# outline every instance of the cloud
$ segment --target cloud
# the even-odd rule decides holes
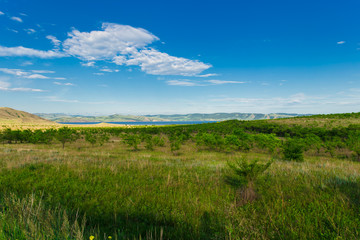
[[[344,41],[340,41],[336,43],[339,45],[341,45],[347,43]]]
[[[101,76],[105,74],[103,73],[92,73],[95,75]]]
[[[233,81],[217,80],[195,81],[186,79],[182,79],[180,80],[169,80],[165,82],[169,85],[176,86],[207,86],[214,85],[231,84],[242,84],[246,82]]]
[[[152,48],[145,47],[155,41],[159,40],[159,38],[146,30],[141,28],[136,28],[126,25],[122,25],[110,23],[104,23],[101,31],[82,32],[75,30],[68,34],[69,38],[64,41],[63,46],[66,53],[86,61],[94,62],[100,60],[109,60],[118,65],[123,65],[132,66],[130,65],[140,66],[141,70],[149,74],[158,75],[173,75],[194,76],[211,67],[211,65],[195,60],[190,60],[185,58],[170,56],[169,54],[161,52]],[[89,65],[82,64],[84,67]]]
[[[62,77],[56,77],[53,79],[60,80],[66,80],[66,78]]]
[[[1,72],[12,75],[23,78],[34,79],[45,79],[49,78],[45,76],[37,73],[36,72],[40,70],[33,70],[30,72],[25,71],[20,69],[16,69],[0,68],[0,72]]]
[[[87,62],[82,62],[81,65],[87,67],[94,67],[95,66],[95,62],[94,61],[91,61]]]
[[[87,61],[112,59],[119,54],[128,54],[137,50],[136,49],[144,47],[149,44],[158,39],[157,37],[146,30],[141,28],[136,28],[126,25],[122,25],[110,23],[102,23],[102,31],[81,32],[75,29],[67,35],[70,37],[64,41],[63,46],[66,52],[71,55]]]
[[[217,76],[220,74],[210,73],[212,74],[208,74],[196,75],[196,77],[200,77],[204,78],[208,77]]]
[[[19,17],[11,17],[10,19],[21,23],[24,21]]]
[[[29,34],[37,33],[36,32],[36,30],[30,28],[28,29],[23,29]]]
[[[1,11],[0,10],[0,15],[4,15],[5,13]]]
[[[44,92],[46,91],[41,89],[25,88],[21,87],[15,88],[11,88],[11,84],[8,82],[0,80],[0,91],[7,91],[24,92]]]
[[[31,72],[36,73],[55,73],[55,71],[47,70],[31,70]]]
[[[45,37],[50,40],[54,46],[58,48],[60,46],[61,42],[60,40],[59,40],[55,37],[51,35],[49,35]]]
[[[29,66],[35,64],[33,62],[29,61],[25,61],[20,64],[22,66]]]
[[[135,52],[130,55],[128,60],[124,63],[127,65],[137,65],[141,67],[141,70],[149,74],[156,75],[173,75],[194,76],[211,67],[211,65],[203,63],[199,61],[195,60],[191,60],[184,58],[171,56],[166,53],[163,53],[151,48],[150,49],[146,49]]]
[[[72,83],[65,83],[57,82],[53,82],[53,84],[63,86],[76,86]]]
[[[34,79],[47,79],[49,78],[45,76],[40,74],[30,74],[32,75],[25,76],[25,78]]]
[[[130,26],[111,23],[102,23],[102,30],[86,32],[81,32],[75,29],[68,33],[68,37],[62,44],[62,51],[59,51],[61,43],[56,37],[49,35],[46,37],[53,42],[55,48],[52,50],[45,51],[22,47],[23,46],[13,47],[6,47],[0,46],[0,56],[23,56],[45,58],[52,58],[72,56],[88,63],[80,63],[84,66],[94,66],[96,61],[111,61],[117,65],[134,66],[139,66],[142,71],[148,74],[157,75],[175,75],[204,77],[215,76],[215,74],[209,74],[199,75],[203,71],[209,69],[212,65],[196,60],[172,56],[148,46],[150,44],[159,40],[159,38],[143,28],[137,28]]]
[[[67,55],[61,52],[51,50],[45,51],[28,48],[20,46],[16,47],[6,47],[0,46],[0,57],[3,56],[17,56],[34,57],[45,58],[43,59],[52,58],[57,58],[64,57]]]
[[[208,82],[214,85],[230,84],[242,84],[246,82],[235,81],[231,81],[217,80],[208,80],[204,82]]]
[[[188,80],[169,80],[166,82],[168,85],[177,86],[203,86],[195,82]]]
[[[102,69],[100,69],[100,71],[105,72],[119,72],[119,70],[118,69],[112,70],[114,69],[104,68]]]

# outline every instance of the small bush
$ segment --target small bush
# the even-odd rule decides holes
[[[225,182],[230,185],[236,189],[236,197],[237,205],[243,205],[249,202],[256,200],[258,196],[254,188],[254,183],[257,178],[265,171],[269,168],[273,161],[270,161],[265,164],[259,164],[257,158],[249,163],[245,158],[241,158],[233,163],[228,163],[230,171],[225,177]]]
[[[304,146],[302,142],[300,140],[296,139],[289,139],[284,146],[283,152],[284,154],[284,159],[290,161],[295,161],[300,162],[304,161]]]

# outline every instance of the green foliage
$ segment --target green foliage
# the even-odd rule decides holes
[[[140,136],[139,138],[137,135],[133,134],[127,134],[123,136],[123,140],[125,144],[126,143],[129,147],[132,147],[134,151],[138,151],[139,150],[138,146],[141,142]]]
[[[230,171],[226,176],[225,174],[225,182],[230,185],[236,188],[245,187],[252,185],[255,180],[265,171],[269,168],[273,161],[269,161],[265,164],[261,164],[258,159],[252,160],[253,161],[248,161],[245,157],[241,157],[243,158],[238,159],[233,162],[228,162],[228,166]]]
[[[283,152],[285,161],[286,160],[291,161],[295,161],[300,162],[304,161],[304,145],[302,141],[298,139],[288,139],[288,140],[284,145]]]
[[[68,127],[62,127],[57,130],[55,134],[55,137],[58,141],[62,143],[63,150],[65,146],[65,143],[70,143],[76,141],[79,137],[79,136],[78,132],[74,129],[72,129]]]

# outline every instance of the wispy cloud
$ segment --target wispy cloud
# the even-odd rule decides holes
[[[21,56],[32,57],[45,58],[43,59],[50,58],[59,58],[67,56],[65,53],[60,52],[51,50],[45,51],[28,48],[20,46],[18,47],[6,47],[0,46],[0,57],[3,56],[14,56],[12,57]]]
[[[230,84],[243,84],[247,82],[236,81],[232,81],[218,80],[206,80],[205,82],[211,83],[211,84],[215,85]]]
[[[94,61],[91,61],[87,62],[82,62],[81,65],[87,67],[94,67],[95,66],[95,62]]]
[[[29,34],[33,34],[36,33],[36,30],[35,30],[31,28],[27,29],[23,29]]]
[[[55,37],[56,36],[49,35],[45,37],[50,40],[55,47],[55,48],[59,48],[59,47],[61,43],[62,42]]]
[[[45,90],[40,89],[28,88],[20,87],[12,88],[10,83],[9,82],[0,80],[0,91],[5,91],[22,92],[45,92]]]
[[[47,79],[48,77],[41,74],[36,73],[37,71],[41,71],[39,70],[27,71],[19,69],[18,69],[0,68],[0,72],[1,72],[12,75],[23,78],[34,79]]]
[[[101,68],[103,69],[100,69],[100,71],[105,72],[111,72],[109,73],[114,72],[119,72],[119,70],[117,69]]]
[[[63,86],[76,86],[72,83],[69,83],[68,81],[68,83],[54,82],[53,83],[53,84]]]
[[[36,73],[44,73],[42,74],[51,73],[55,73],[55,71],[49,70],[31,70],[31,72]]]
[[[169,85],[176,86],[185,86],[189,87],[196,86],[202,86],[202,85],[196,82],[188,80],[169,80],[165,82]]]
[[[341,45],[347,43],[344,41],[340,41],[336,43],[339,45]]]
[[[5,13],[1,11],[0,12],[0,16],[3,15],[5,15]]]
[[[10,17],[10,19],[21,23],[24,21],[19,17]]]
[[[196,86],[208,86],[214,85],[233,84],[243,84],[247,82],[235,81],[217,80],[213,80],[197,81],[185,79],[180,79],[182,80],[169,80],[165,82],[169,85],[176,86],[185,86],[189,87]]]

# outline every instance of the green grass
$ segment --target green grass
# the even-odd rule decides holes
[[[19,144],[0,145],[0,190],[1,194],[0,239],[88,239],[92,235],[99,239],[106,239],[110,235],[115,239],[199,239],[360,239],[360,188],[359,163],[323,156],[305,156],[305,161],[301,163],[284,161],[277,159],[265,173],[257,179],[255,186],[259,197],[255,202],[240,206],[236,206],[234,189],[225,183],[224,178],[228,171],[227,163],[244,156],[248,159],[259,159],[261,163],[270,160],[269,155],[259,152],[242,153],[238,152],[232,153],[205,151],[199,151],[191,141],[182,146],[177,154],[172,154],[168,146],[156,147],[154,151],[146,151],[142,145],[139,151],[132,151],[121,141],[114,139],[108,144],[93,147],[81,140],[69,145],[63,150],[60,144],[45,145]],[[38,217],[25,221],[27,217],[22,217],[12,202],[20,201],[24,204],[41,200]],[[66,231],[60,231],[63,223],[68,221]],[[34,211],[29,207],[23,207],[23,213]],[[87,220],[82,232],[83,216]]]

